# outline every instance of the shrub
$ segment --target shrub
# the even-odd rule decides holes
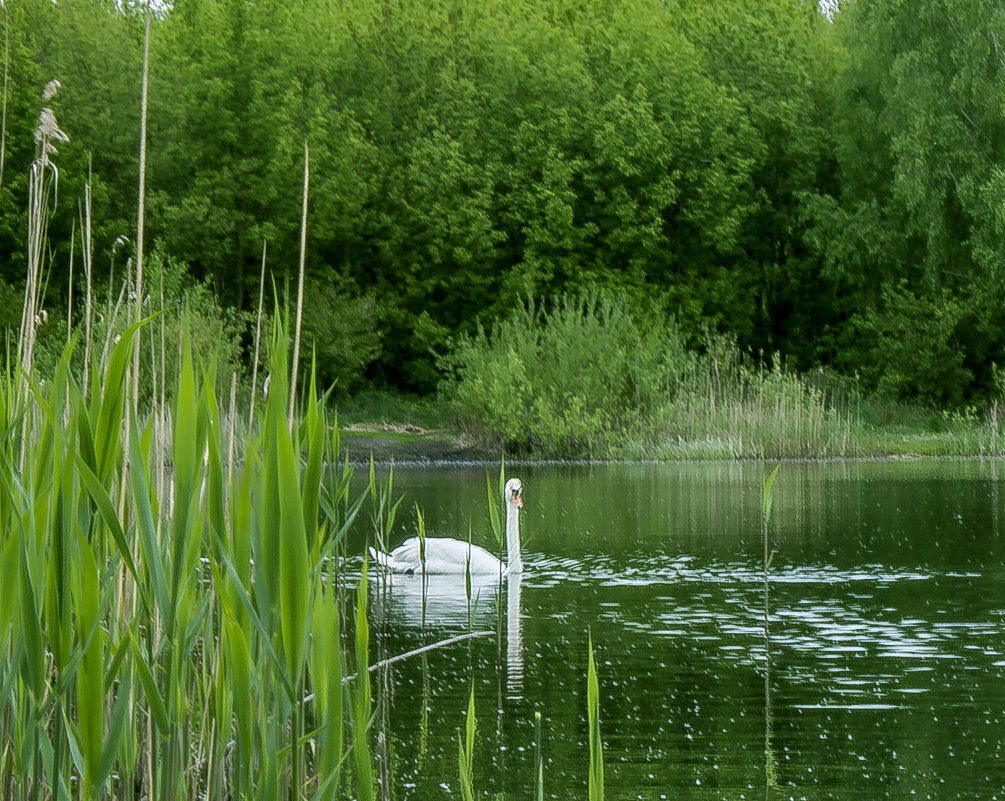
[[[974,383],[974,377],[965,362],[966,349],[959,336],[967,310],[963,302],[948,294],[936,300],[917,295],[903,283],[884,289],[882,309],[868,311],[857,319],[857,326],[863,342],[867,344],[861,359],[863,380],[881,397],[897,401],[916,400],[934,409],[960,407]]]
[[[663,403],[679,379],[689,368],[691,359],[672,320],[640,304],[631,309],[626,299],[594,291],[573,296],[565,295],[548,304],[522,303],[510,316],[457,341],[451,354],[440,361],[448,375],[443,389],[463,430],[478,440],[512,449],[562,456],[596,455],[622,434],[640,429]]]
[[[366,370],[379,353],[381,340],[379,313],[373,293],[360,294],[351,284],[335,275],[327,281],[310,277],[306,280],[304,301],[303,346],[308,357],[304,362],[304,372],[311,370],[310,354],[313,347],[319,381],[325,386],[334,385],[336,394],[345,397],[357,391],[363,383]]]
[[[141,315],[158,317],[141,331],[140,386],[140,405],[148,404],[153,390],[163,391],[168,402],[172,398],[180,368],[183,320],[187,321],[194,364],[206,367],[215,363],[219,396],[228,397],[232,372],[241,375],[242,340],[252,323],[247,316],[219,306],[208,283],[193,280],[186,267],[155,249],[145,259],[146,291]],[[128,284],[114,287],[108,294],[96,293],[91,345],[99,353],[109,353],[117,339],[130,323],[131,308],[125,303],[130,288]],[[81,356],[84,348],[78,348],[77,358]],[[116,292],[121,293],[119,303],[116,299]]]

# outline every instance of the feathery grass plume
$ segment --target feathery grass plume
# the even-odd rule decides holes
[[[55,200],[58,193],[58,171],[51,157],[58,153],[54,143],[70,141],[59,127],[52,108],[42,107],[34,134],[36,145],[36,156],[30,167],[29,186],[27,272],[19,340],[18,364],[25,377],[20,383],[22,397],[26,397],[28,390],[26,379],[32,367],[37,328],[44,320],[44,311],[41,307],[44,264],[44,250],[49,218],[55,207]],[[47,84],[42,95],[44,101],[51,100],[61,85],[54,79]]]

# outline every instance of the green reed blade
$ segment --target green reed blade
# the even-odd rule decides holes
[[[292,442],[287,439],[280,447],[280,495],[285,501],[281,519],[283,543],[279,555],[281,579],[280,610],[283,643],[289,674],[294,685],[298,680],[302,671],[304,654],[309,627],[309,605],[311,594],[311,574],[305,537],[303,514],[296,478],[296,467],[293,455]]]
[[[14,591],[8,584],[0,594],[0,635],[5,643],[9,643],[16,647],[20,646],[20,639],[12,637],[15,626],[15,610],[19,592]],[[19,575],[18,550],[19,539],[15,536],[9,536],[0,545],[0,576],[11,577]],[[8,693],[10,689],[7,683],[7,678],[4,674],[0,679],[0,710],[6,707]],[[10,659],[14,663],[18,660]]]
[[[323,408],[317,397],[316,378],[316,366],[312,361],[305,426],[306,432],[307,457],[302,480],[302,505],[305,527],[306,542],[311,551],[318,549],[317,537],[319,517],[319,502],[322,468],[325,445],[325,432],[326,422],[322,413]]]
[[[90,420],[87,414],[81,412],[75,415],[75,419],[77,430],[78,456],[88,467],[92,472],[97,473],[97,459],[95,450],[94,437]],[[82,397],[76,404],[82,411],[83,405]]]
[[[115,680],[119,675],[119,671],[129,650],[129,640],[128,633],[133,631],[137,622],[141,619],[138,615],[130,621],[128,628],[120,629],[118,633],[118,644],[113,651],[111,657],[106,666],[104,685],[104,690],[106,694],[113,690]]]
[[[376,795],[371,748],[369,744],[369,733],[371,702],[371,691],[369,669],[369,626],[367,618],[368,568],[368,561],[365,554],[358,588],[355,621],[356,626],[355,645],[357,675],[355,692],[353,694],[353,754],[358,786],[358,801],[373,801]]]
[[[76,455],[76,463],[79,477],[95,505],[102,520],[111,534],[122,559],[133,578],[138,584],[142,584],[139,577],[131,551],[124,534],[113,502],[106,487],[86,462],[79,451]]]
[[[224,462],[225,445],[221,440],[225,433],[219,417],[219,408],[212,393],[212,389],[204,376],[204,385],[207,391],[200,399],[202,408],[202,416],[209,421],[209,435],[206,439],[207,451],[206,486],[206,512],[210,525],[210,529],[217,538],[224,539],[227,533],[226,518],[228,478]]]
[[[287,372],[285,343],[278,335],[278,331],[273,332],[273,354],[270,373],[271,381],[263,425],[261,446],[262,456],[261,471],[262,519],[258,528],[261,539],[261,552],[256,554],[256,578],[261,575],[269,602],[269,613],[281,604],[280,598],[282,587],[281,566],[279,556],[284,546],[283,538],[282,499],[279,484],[279,445],[281,432],[285,427],[289,438],[285,406],[287,383]]]
[[[117,754],[121,747],[125,726],[129,713],[134,711],[134,700],[132,690],[130,671],[126,671],[116,689],[115,700],[109,720],[108,731],[101,748],[101,756],[93,778],[93,787],[100,787],[110,775],[114,767]]]
[[[762,519],[766,524],[770,519],[772,504],[773,486],[779,472],[781,464],[778,464],[769,475],[765,482],[762,492]]]
[[[170,603],[168,581],[162,558],[151,501],[152,489],[146,453],[140,444],[138,433],[133,429],[130,438],[130,480],[132,484],[132,496],[134,523],[137,534],[142,561],[149,580],[140,584],[156,602],[162,616],[167,617]],[[128,559],[132,559],[129,548],[125,546],[125,554],[129,554]]]
[[[334,588],[324,589],[319,582],[315,590],[310,659],[313,689],[315,693],[316,719],[320,722],[319,737],[320,753],[318,774],[321,784],[315,797],[329,801],[337,798],[342,766],[344,711],[342,680],[343,675],[342,664],[340,611]]]
[[[344,539],[351,526],[358,514],[366,498],[366,494],[360,494],[349,508],[341,525],[337,532],[330,539],[327,550],[330,551],[340,542]],[[334,518],[336,515],[329,511],[327,506],[326,511],[330,518]],[[348,485],[346,484],[345,489],[338,492],[348,494]]]
[[[238,746],[237,750],[238,762],[237,777],[241,782],[245,781],[244,770],[250,767],[254,735],[254,725],[252,703],[252,676],[253,668],[250,651],[245,633],[233,617],[226,615],[223,619],[223,644],[224,664],[227,668],[228,684],[235,697],[235,740]]]
[[[589,640],[587,695],[588,701],[589,753],[590,761],[589,772],[588,795],[590,801],[603,801],[604,795],[604,780],[603,747],[600,733],[599,720],[599,689],[594,658],[591,633]]]
[[[498,547],[501,549],[504,541],[503,524],[500,515],[498,498],[504,496],[504,489],[497,493],[493,489],[488,475],[486,475],[486,484],[489,518],[490,524],[493,535]]]
[[[83,762],[84,796],[92,798],[96,796],[96,789],[99,779],[105,720],[104,634],[99,625],[99,580],[97,563],[92,549],[88,546],[84,537],[78,552],[79,591],[75,599],[78,637],[83,631],[88,633],[87,641],[83,645],[83,653],[76,671],[77,723],[81,739],[81,755]]]
[[[473,753],[476,725],[474,688],[472,685],[467,710],[464,740],[458,731],[458,747],[459,781],[462,797],[466,801],[474,801],[475,795],[473,777]]]
[[[53,723],[56,736],[61,738],[55,743],[57,748],[54,752],[54,756],[57,766],[54,771],[59,787],[64,787],[64,776],[61,765],[58,765],[60,752],[58,748],[62,746],[63,742],[59,728],[63,727],[66,731],[65,741],[71,757],[73,764],[77,771],[78,775],[83,775],[85,771],[84,758],[81,751],[82,738],[78,728],[72,719],[68,717],[69,705],[61,705],[56,711],[57,718]]]
[[[25,682],[36,702],[41,700],[45,679],[46,648],[36,601],[36,591],[29,566],[28,539],[23,537],[20,552],[18,605],[20,610],[20,633],[24,640],[24,656],[22,662]]]
[[[272,638],[262,618],[259,614],[253,600],[241,582],[234,565],[224,553],[218,555],[218,560],[231,580],[230,586],[234,596],[239,600],[253,626],[259,635],[258,645],[263,649],[276,670],[275,673],[288,697],[292,699],[296,697],[296,692],[285,671],[285,665],[273,647]]]
[[[52,465],[53,483],[47,493],[49,510],[47,514],[36,504],[36,512],[41,520],[48,516],[46,528],[50,541],[47,557],[45,576],[42,583],[44,595],[43,606],[47,632],[48,646],[52,653],[54,665],[62,678],[72,644],[73,630],[70,609],[69,571],[73,558],[70,552],[71,548],[72,533],[67,530],[69,522],[64,514],[65,494],[64,483],[68,478],[60,463],[62,454],[57,452]]]
[[[130,630],[129,634],[133,658],[132,663],[135,667],[139,676],[154,722],[160,732],[166,733],[171,730],[167,708],[155,681],[149,666],[134,633]]]
[[[105,374],[104,388],[99,397],[99,403],[96,410],[96,420],[92,419],[95,432],[96,475],[104,482],[113,466],[119,464],[121,455],[121,438],[120,434],[125,400],[125,378],[131,355],[134,333],[149,320],[143,320],[130,325],[121,336],[109,359]]]
[[[176,624],[185,622],[176,620],[178,613],[186,611],[181,603],[182,585],[190,583],[195,573],[198,543],[197,534],[199,529],[198,498],[199,476],[201,471],[205,428],[205,423],[198,409],[196,386],[187,321],[183,330],[182,363],[175,399],[174,419],[174,435],[172,439],[172,471],[175,500],[172,519],[172,534],[170,540],[170,561],[166,566],[170,582],[170,601],[164,613],[166,633],[170,641],[174,636]]]

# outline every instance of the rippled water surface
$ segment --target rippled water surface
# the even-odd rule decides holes
[[[522,529],[525,570],[521,580],[475,582],[471,608],[462,579],[449,579],[395,578],[386,592],[371,593],[375,660],[468,632],[493,632],[397,662],[384,678],[377,727],[386,731],[395,799],[457,798],[457,736],[473,683],[477,704],[476,787],[483,797],[530,798],[534,781],[535,711],[542,715],[545,796],[585,798],[587,776],[586,669],[588,632],[592,634],[600,684],[607,799],[918,798],[1004,798],[1005,580],[1002,522],[1005,463],[927,462],[783,464],[776,485],[768,548],[774,552],[766,580],[760,510],[764,466],[724,464],[511,467],[525,483]],[[497,479],[498,469],[397,469],[394,488],[405,494],[393,540],[415,534],[414,504],[420,504],[429,536],[460,536],[490,547],[485,478]]]

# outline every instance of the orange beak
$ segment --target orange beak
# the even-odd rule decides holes
[[[518,509],[523,509],[523,503],[521,494],[515,491],[512,493],[513,505]]]

